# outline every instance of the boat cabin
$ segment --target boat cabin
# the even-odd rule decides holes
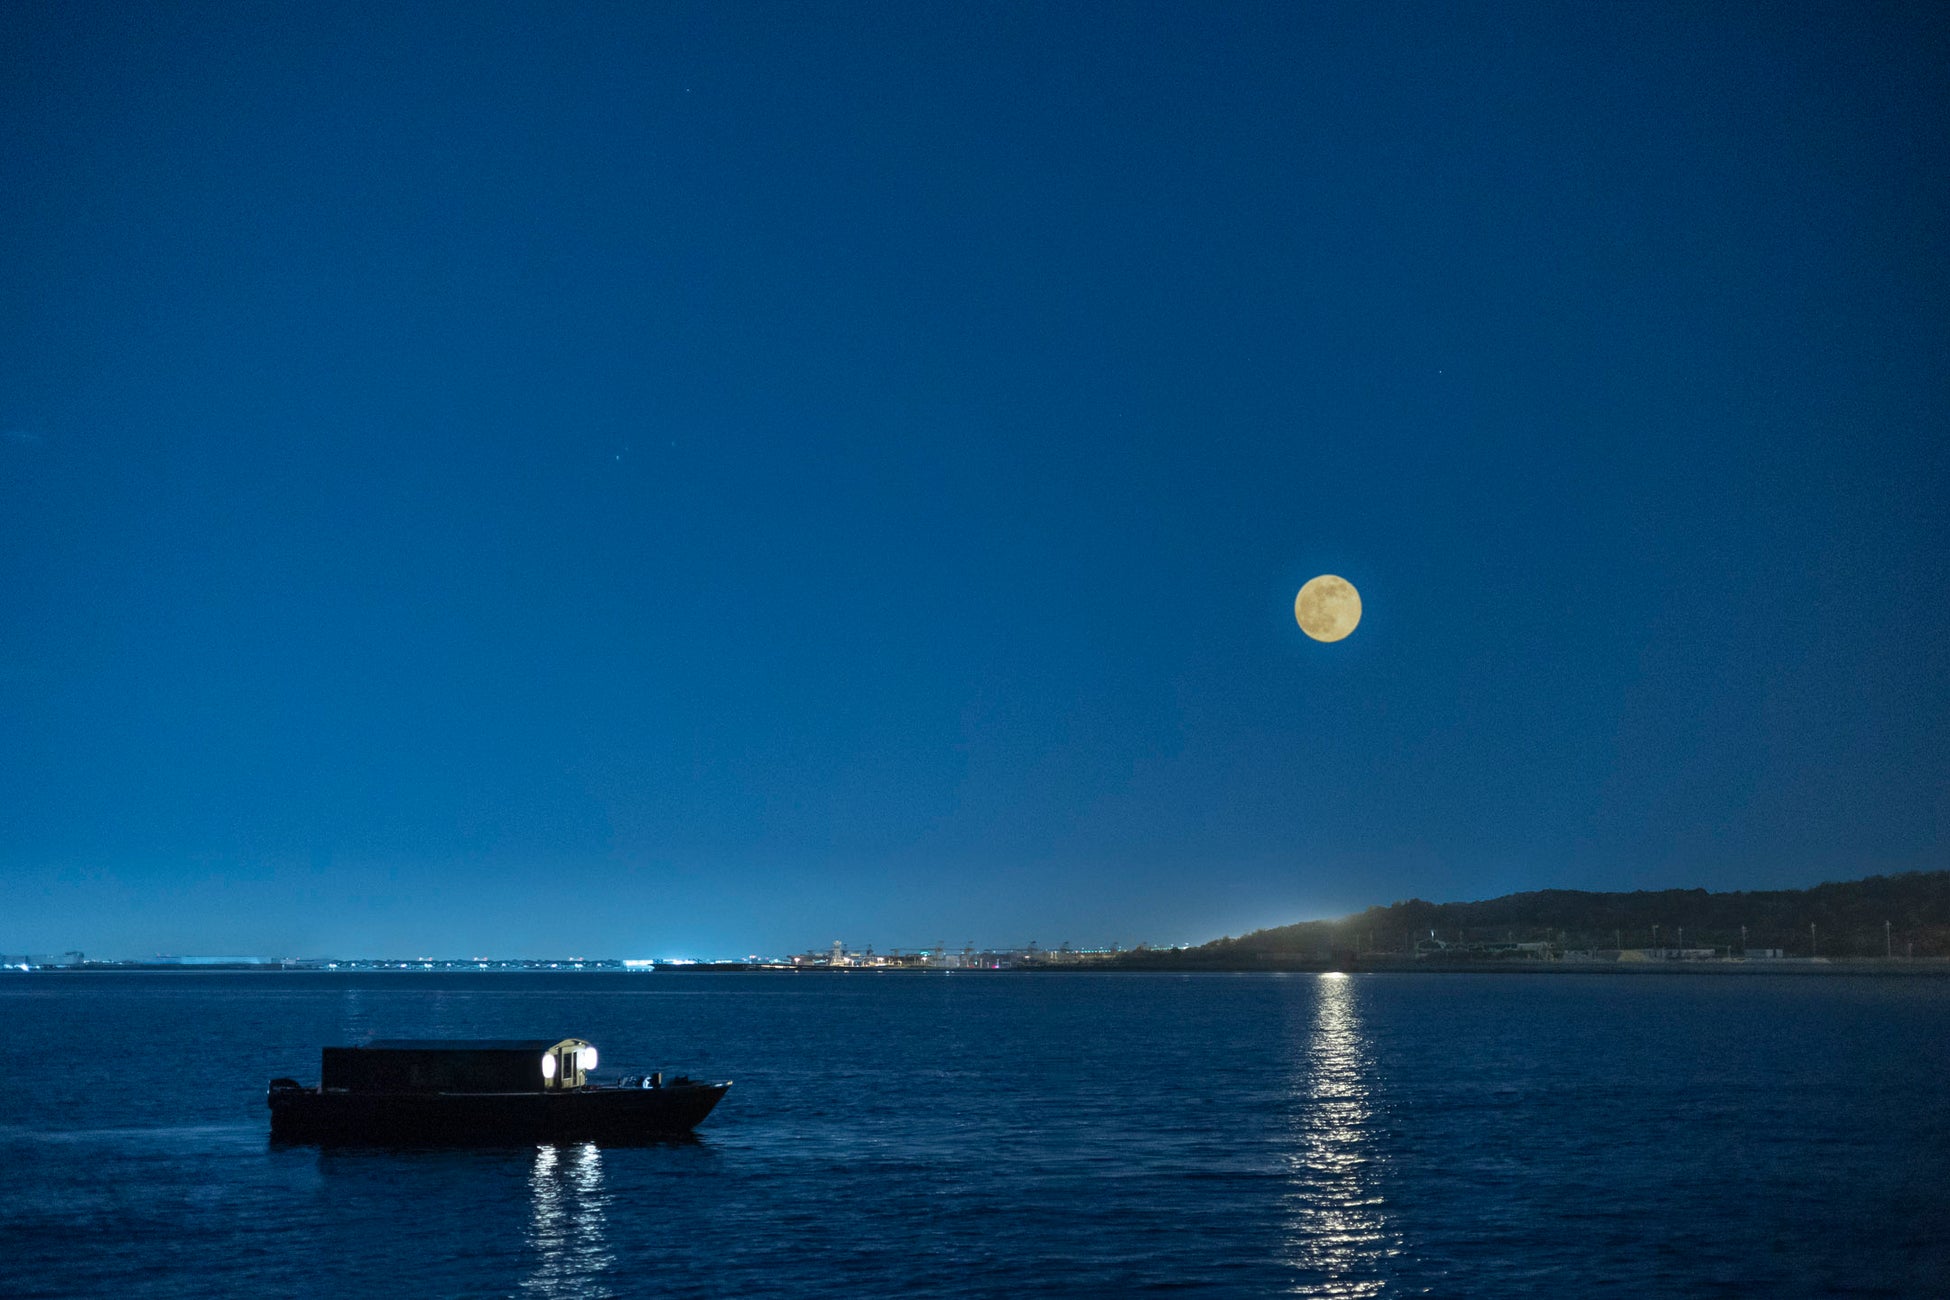
[[[587,1073],[597,1066],[597,1050],[585,1040],[570,1038],[558,1040],[378,1040],[359,1047],[330,1047],[323,1049],[321,1090],[367,1093],[480,1093],[545,1092],[584,1087]]]

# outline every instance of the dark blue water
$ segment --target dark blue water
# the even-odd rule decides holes
[[[0,981],[0,1292],[12,1296],[1086,1296],[1164,1290],[1224,1295],[1950,1295],[1950,982],[1928,979],[1689,977],[970,975],[296,976],[173,974],[146,976],[34,974]],[[262,1093],[270,1075],[316,1076],[318,1047],[371,1036],[574,1035],[597,1042],[609,1067],[657,1067],[737,1080],[693,1145],[389,1152],[270,1148]]]

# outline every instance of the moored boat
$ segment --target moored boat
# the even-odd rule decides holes
[[[488,1144],[599,1140],[623,1142],[674,1136],[690,1132],[722,1098],[731,1083],[694,1081],[682,1075],[666,1081],[660,1073],[628,1077],[622,1087],[589,1081],[597,1063],[597,1050],[585,1040],[382,1040],[355,1047],[324,1048],[319,1085],[309,1088],[290,1078],[273,1079],[267,1093],[273,1139],[297,1142]]]

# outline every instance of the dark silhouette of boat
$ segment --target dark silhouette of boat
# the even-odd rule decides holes
[[[325,1047],[319,1086],[307,1088],[291,1078],[272,1079],[267,1094],[273,1140],[308,1143],[491,1144],[592,1140],[622,1142],[668,1138],[688,1134],[721,1100],[731,1083],[694,1081],[683,1075],[666,1081],[660,1073],[627,1077],[614,1086],[590,1082],[587,1074],[596,1067],[597,1050],[583,1039],[555,1040],[383,1040],[356,1047]]]

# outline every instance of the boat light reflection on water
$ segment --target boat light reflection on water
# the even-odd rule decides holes
[[[1375,1130],[1370,1080],[1370,1051],[1359,1014],[1356,982],[1341,972],[1327,972],[1314,981],[1311,1019],[1296,1025],[1287,1189],[1283,1198],[1285,1260],[1294,1273],[1293,1292],[1328,1297],[1370,1297],[1383,1293],[1389,1260],[1400,1253],[1399,1234],[1390,1228],[1376,1177],[1383,1159]]]
[[[535,1259],[533,1270],[521,1283],[523,1293],[547,1297],[607,1296],[617,1293],[612,1279],[607,1276],[616,1261],[608,1240],[606,1216],[608,1199],[604,1186],[603,1154],[595,1142],[564,1146],[544,1145],[537,1148],[529,1179],[532,1205],[529,1244]]]

